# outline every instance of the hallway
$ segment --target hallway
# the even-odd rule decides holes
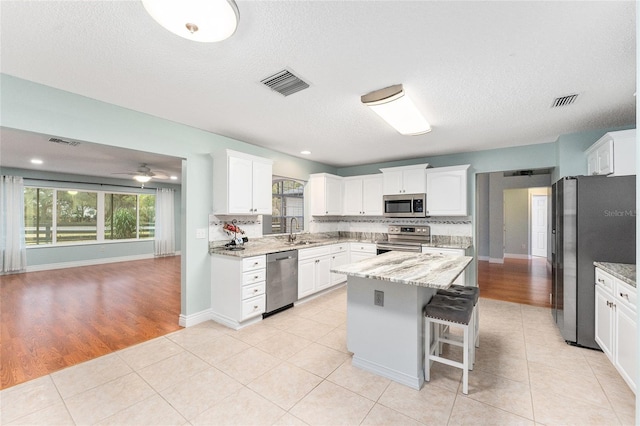
[[[505,258],[503,264],[478,261],[478,281],[481,297],[541,307],[551,308],[550,297],[552,281],[551,268],[547,264],[547,259],[542,257],[535,257],[531,259],[521,259]]]

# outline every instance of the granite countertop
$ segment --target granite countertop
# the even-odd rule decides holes
[[[416,286],[436,288],[448,288],[473,259],[467,255],[462,257],[451,255],[427,254],[391,251],[369,259],[365,259],[358,262],[334,268],[331,272],[344,274],[351,276],[381,280]]]
[[[339,235],[335,233],[315,233],[313,234],[305,233],[303,234],[297,234],[296,240],[293,244],[289,243],[286,235],[282,235],[271,237],[266,237],[251,239],[243,245],[244,250],[229,250],[220,242],[209,248],[209,254],[214,255],[222,255],[243,258],[291,250],[310,248],[339,243],[358,242],[374,243],[378,240],[383,239],[380,234],[361,233],[353,236]],[[466,249],[471,246],[470,238],[459,237],[433,236],[432,242],[422,246],[432,247]]]
[[[636,288],[636,265],[634,264],[610,263],[606,262],[594,262],[594,265],[615,277]]]

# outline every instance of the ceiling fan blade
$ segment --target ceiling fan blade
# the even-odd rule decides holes
[[[158,171],[155,171],[151,172],[151,174],[155,179],[159,179],[163,180],[164,179],[169,179],[169,177],[167,173],[166,172]]]

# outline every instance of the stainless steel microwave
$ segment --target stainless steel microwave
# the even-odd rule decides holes
[[[407,194],[383,195],[384,217],[407,218],[426,217],[426,193],[420,193],[418,194]]]

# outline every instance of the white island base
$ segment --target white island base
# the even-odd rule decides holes
[[[347,348],[353,355],[352,364],[359,368],[387,378],[415,389],[420,389],[424,383],[423,360],[424,356],[423,309],[438,289],[354,276],[349,276],[347,283]],[[374,305],[374,290],[382,291],[384,295],[384,306]]]

